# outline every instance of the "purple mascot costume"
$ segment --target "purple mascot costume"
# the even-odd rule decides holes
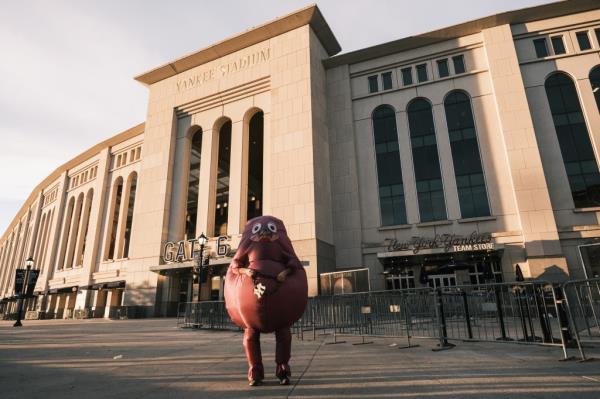
[[[307,302],[307,281],[306,274],[295,253],[282,221],[272,216],[261,216],[248,221],[245,227],[240,244],[227,272],[225,284],[225,298],[227,310],[232,320],[244,330],[243,344],[249,365],[248,380],[252,386],[260,384],[264,378],[264,368],[262,362],[260,343],[260,333],[276,333],[276,375],[281,384],[288,384],[291,371],[288,363],[291,355],[291,325],[302,316]]]

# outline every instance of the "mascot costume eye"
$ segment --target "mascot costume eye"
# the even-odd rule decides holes
[[[239,246],[227,272],[224,291],[227,310],[232,320],[244,330],[243,344],[249,365],[248,378],[250,385],[259,385],[264,378],[260,344],[260,333],[276,333],[276,375],[281,384],[288,384],[291,371],[288,363],[291,355],[291,325],[301,317],[306,306],[308,293],[306,273],[295,253],[282,221],[272,216],[261,216],[247,222]]]

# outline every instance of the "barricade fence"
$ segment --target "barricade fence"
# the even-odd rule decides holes
[[[562,285],[539,281],[457,286],[442,288],[425,288],[381,291],[310,297],[304,314],[293,326],[294,334],[303,339],[306,333],[314,339],[325,334],[336,344],[339,336],[359,336],[365,344],[365,337],[390,337],[406,339],[410,348],[412,338],[427,338],[439,340],[440,349],[452,347],[448,340],[466,340],[548,345],[562,347],[565,360],[570,344],[577,344],[581,358],[585,359],[584,346],[600,341],[600,279],[567,282]],[[208,301],[195,303],[181,303],[178,310],[178,326],[214,329],[239,330],[237,326],[230,320],[223,301]]]
[[[564,298],[568,312],[569,325],[578,348],[581,360],[588,360],[585,353],[586,347],[591,347],[595,344],[600,346],[600,278],[584,280],[573,280],[565,283],[562,287]]]

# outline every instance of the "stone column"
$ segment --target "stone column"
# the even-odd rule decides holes
[[[525,277],[540,277],[547,280],[559,280],[568,275],[568,268],[560,245],[556,222],[554,216],[529,107],[510,26],[508,24],[482,30],[492,85],[496,102],[499,122],[502,130],[510,168],[508,172],[514,188],[514,193],[528,262],[520,263]]]
[[[236,235],[240,233],[240,228],[241,220],[245,219],[245,215],[241,215],[242,203],[245,199],[241,199],[242,191],[242,185],[245,180],[243,174],[248,169],[244,167],[244,120],[239,120],[232,123],[231,144],[230,167],[229,187],[228,210],[228,216],[227,235]]]

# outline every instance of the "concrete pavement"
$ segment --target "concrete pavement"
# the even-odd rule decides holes
[[[345,337],[346,343],[334,345],[324,344],[330,337],[301,341],[294,339],[292,366],[292,386],[280,387],[274,377],[274,340],[272,335],[265,335],[262,340],[267,379],[265,386],[254,388],[246,386],[246,363],[239,333],[177,329],[174,319],[149,319],[143,320],[24,321],[24,328],[16,329],[7,321],[0,322],[0,399],[105,398],[149,399],[176,398],[478,398],[600,398],[600,362],[559,362],[560,348],[498,343],[457,343],[457,347],[449,351],[432,352],[436,342],[429,340],[418,340],[419,348],[398,350],[398,346],[405,344],[402,340],[380,339],[369,345],[353,345],[361,339]]]

